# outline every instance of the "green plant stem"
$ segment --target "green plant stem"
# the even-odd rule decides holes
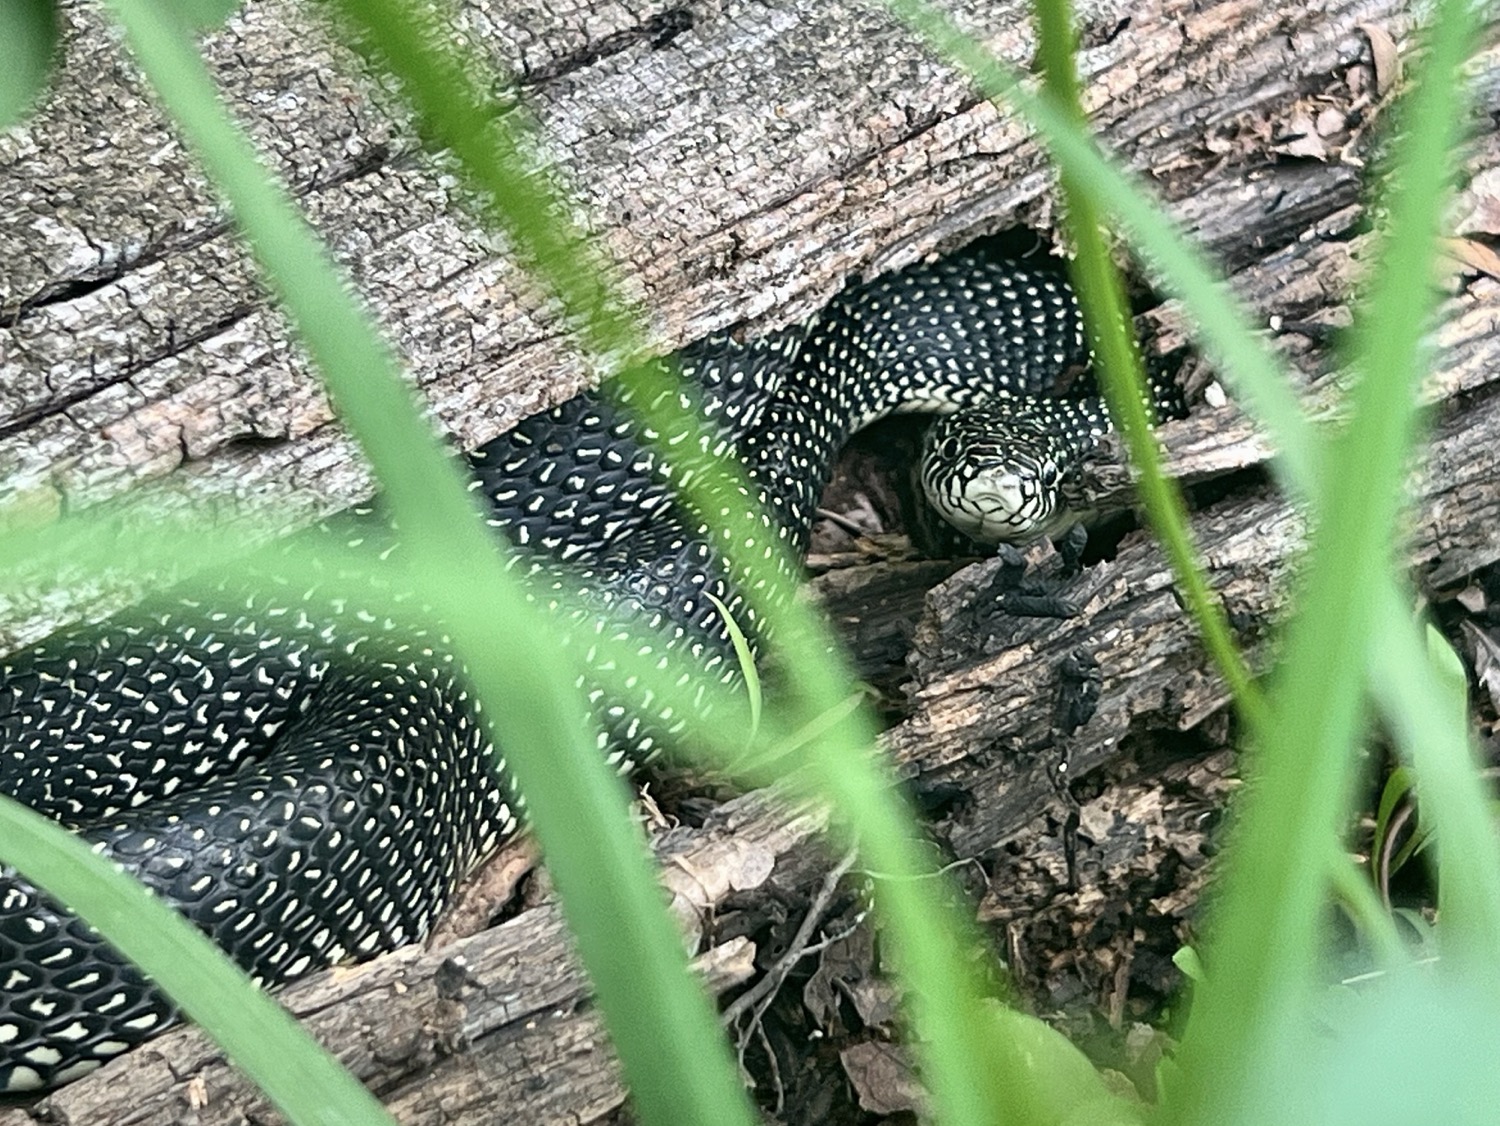
[[[457,470],[419,414],[395,362],[305,224],[267,175],[244,138],[226,117],[201,61],[175,25],[149,0],[111,0],[143,67],[233,210],[270,282],[323,374],[343,420],[355,434],[382,482],[388,507],[401,528],[422,598],[437,608],[470,672],[508,766],[526,794],[533,820],[617,1045],[643,1121],[661,1123],[707,1121],[747,1124],[753,1119],[712,1010],[690,976],[678,933],[662,908],[643,838],[626,814],[626,791],[599,756],[568,653],[528,640],[550,634],[550,623],[530,609],[514,575],[506,571]]]
[[[122,954],[148,973],[189,1018],[200,1024],[290,1120],[303,1126],[396,1126],[381,1104],[266,994],[257,989],[202,933],[83,841],[42,816],[9,799],[0,796],[0,860],[65,903],[90,903],[89,922]]]
[[[739,587],[789,669],[786,726],[794,727],[835,716],[824,737],[804,747],[804,776],[834,807],[848,839],[858,840],[865,865],[893,876],[876,887],[892,958],[908,982],[920,1060],[938,1118],[950,1126],[989,1123],[1007,1080],[994,1068],[975,1073],[973,1063],[986,1042],[988,1023],[978,1000],[982,975],[965,959],[974,942],[972,926],[951,904],[946,880],[932,878],[921,838],[889,767],[867,754],[875,731],[865,708],[844,709],[852,678],[816,613],[789,595],[786,577],[795,572],[736,460],[704,450],[673,477],[690,507],[717,527],[715,546],[730,560]],[[436,49],[429,33],[405,5],[392,0],[331,0],[356,26],[364,47],[394,71],[430,138],[450,148],[485,199],[487,216],[503,228],[535,274],[558,296],[586,345],[610,366],[643,354],[633,316],[613,295],[612,273],[596,262],[541,176],[516,172],[514,160],[527,149],[518,138],[519,109],[497,114],[480,108],[482,98],[462,76],[481,72]],[[691,432],[697,418],[680,400],[679,386],[657,365],[636,364],[620,375],[637,418],[660,434]],[[677,464],[692,451],[674,447]]]
[[[1060,177],[1067,227],[1076,251],[1068,266],[1101,367],[1101,383],[1113,421],[1124,438],[1138,475],[1137,489],[1148,518],[1165,551],[1190,614],[1196,622],[1210,656],[1224,678],[1244,719],[1253,727],[1265,719],[1265,702],[1233,639],[1224,610],[1211,591],[1193,545],[1183,495],[1164,470],[1149,411],[1149,394],[1121,277],[1112,260],[1104,235],[1101,211],[1074,174],[1064,171]],[[1086,123],[1074,61],[1071,6],[1067,0],[1036,0],[1040,55],[1046,89],[1061,116],[1083,133]]]
[[[1428,658],[1412,658],[1423,651],[1419,623],[1391,608],[1382,617],[1403,627],[1398,641],[1374,667],[1372,689],[1383,702],[1394,731],[1422,785],[1423,821],[1430,823],[1436,846],[1442,946],[1446,967],[1500,996],[1500,969],[1495,954],[1495,936],[1500,933],[1500,852],[1494,847],[1495,831],[1491,801],[1470,744],[1466,677],[1461,664],[1444,639],[1428,626]]]
[[[1180,1053],[1181,1077],[1164,1118],[1172,1124],[1252,1120],[1277,1072],[1278,1035],[1311,981],[1327,848],[1345,814],[1357,740],[1367,724],[1362,698],[1370,645],[1379,637],[1380,593],[1389,587],[1403,479],[1416,432],[1419,343],[1437,301],[1431,284],[1436,222],[1445,197],[1463,104],[1458,76],[1473,33],[1467,0],[1447,0],[1438,6],[1420,82],[1403,102],[1390,205],[1390,226],[1374,285],[1353,329],[1353,367],[1362,375],[1351,391],[1350,420],[1331,451],[1300,609],[1288,627],[1283,660],[1272,681],[1271,721],[1257,733],[1248,771],[1252,783],[1239,808],[1205,959],[1212,988],[1199,991]]]

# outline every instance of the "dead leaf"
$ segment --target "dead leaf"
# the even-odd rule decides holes
[[[1327,149],[1312,118],[1303,110],[1298,110],[1286,124],[1277,141],[1271,146],[1274,151],[1297,157],[1314,159],[1322,161],[1327,159]]]
[[[860,984],[878,979],[872,930],[868,927],[860,927],[845,937],[831,944],[819,954],[817,967],[803,988],[803,1004],[819,1027],[830,1036],[846,1035],[855,1029],[846,1028],[840,1013],[840,999],[846,997],[853,1001],[867,1027],[875,1027],[857,999],[863,995]]]
[[[861,1108],[870,1113],[884,1115],[902,1112],[920,1112],[925,1102],[925,1094],[916,1079],[914,1070],[900,1046],[881,1042],[869,1042],[848,1047],[839,1054],[846,1074],[855,1090]]]
[[[1458,217],[1454,225],[1454,234],[1463,235],[1479,234],[1495,236],[1500,234],[1500,168],[1488,168],[1475,175],[1456,200],[1455,212]]]
[[[868,1029],[887,1030],[893,1028],[900,1010],[902,991],[893,981],[879,977],[871,977],[847,986],[846,993]]]
[[[1318,135],[1322,137],[1331,137],[1346,131],[1348,126],[1348,120],[1344,113],[1332,107],[1328,107],[1319,112],[1314,121],[1314,126]]]
[[[1472,582],[1454,597],[1462,606],[1472,614],[1477,614],[1485,610],[1490,605],[1483,586]]]
[[[1461,265],[1500,280],[1500,255],[1488,246],[1472,239],[1460,239],[1450,238],[1442,240],[1442,246],[1445,254],[1456,261]]]
[[[1365,33],[1370,43],[1372,60],[1375,70],[1377,95],[1384,96],[1402,77],[1402,68],[1399,53],[1394,40],[1386,30],[1378,24],[1366,23],[1358,26]]]
[[[1471,643],[1476,681],[1488,694],[1491,706],[1496,712],[1500,712],[1500,639],[1465,620],[1461,625],[1465,635]]]

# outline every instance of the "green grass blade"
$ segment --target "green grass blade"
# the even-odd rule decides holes
[[[988,1026],[977,1000],[980,976],[962,955],[973,937],[967,921],[950,906],[945,880],[932,878],[924,848],[889,768],[868,757],[874,729],[863,709],[841,713],[852,679],[815,613],[785,595],[786,565],[737,463],[707,455],[678,477],[688,504],[719,524],[720,540],[757,612],[774,627],[775,648],[790,673],[789,727],[830,715],[842,716],[822,738],[803,749],[810,784],[834,804],[846,832],[859,843],[865,864],[892,877],[877,886],[877,903],[889,923],[885,932],[894,961],[910,985],[922,1068],[933,1093],[935,1117],[954,1126],[988,1123],[1004,1089],[1004,1077],[990,1069],[975,1075],[972,1062],[983,1048]],[[611,273],[595,261],[543,179],[516,171],[513,155],[526,150],[515,133],[520,114],[512,108],[503,115],[467,106],[479,68],[437,54],[420,22],[393,0],[338,0],[337,7],[352,21],[359,21],[364,47],[395,72],[430,137],[451,148],[528,264],[561,300],[590,350],[615,360],[641,355],[637,318],[614,297]],[[680,433],[689,423],[674,382],[652,364],[633,368],[622,377],[639,418],[660,433]]]
[[[642,1122],[704,1121],[748,1124],[754,1120],[715,1017],[704,995],[688,975],[681,935],[665,912],[642,830],[627,814],[630,795],[621,777],[606,768],[595,743],[595,726],[580,714],[575,696],[522,722],[521,699],[547,700],[572,683],[550,662],[535,661],[537,646],[529,639],[546,625],[491,597],[473,598],[473,572],[447,559],[428,563],[425,586],[458,645],[471,659],[470,677],[482,699],[507,708],[505,719],[493,721],[528,803],[531,819],[622,1063],[635,1110]],[[527,654],[533,657],[533,671],[527,674]]]
[[[567,655],[530,639],[550,635],[550,623],[530,610],[514,578],[505,571],[456,470],[418,414],[391,356],[299,216],[268,178],[238,130],[227,120],[200,60],[169,20],[143,0],[112,0],[138,59],[230,205],[275,290],[325,377],[340,412],[376,469],[390,510],[402,527],[423,595],[437,607],[469,669],[511,768],[526,793],[535,825],[644,1121],[750,1123],[751,1115],[710,1007],[689,976],[681,940],[662,907],[641,835],[626,816],[624,789],[599,757]]]
[[[1384,786],[1375,811],[1373,835],[1377,852],[1383,847],[1391,817],[1402,799],[1413,792],[1415,780],[1411,770],[1404,766],[1398,766],[1391,774]]]
[[[711,592],[707,596],[719,612],[731,639],[745,684],[750,716],[749,736],[753,739],[759,730],[763,708],[762,688],[753,652],[746,636],[728,607]]]
[[[1362,376],[1351,392],[1351,419],[1328,458],[1328,477],[1299,611],[1287,630],[1283,660],[1272,681],[1271,720],[1258,739],[1250,769],[1251,786],[1240,806],[1205,959],[1213,987],[1199,991],[1180,1055],[1181,1072],[1166,1119],[1180,1124],[1249,1120],[1275,1083],[1274,1059],[1311,974],[1325,877],[1324,848],[1344,817],[1356,741],[1366,725],[1362,692],[1368,646],[1377,637],[1378,593],[1388,586],[1405,471],[1416,430],[1419,341],[1437,301],[1432,284],[1437,216],[1444,199],[1463,102],[1457,77],[1473,31],[1465,0],[1440,4],[1420,84],[1404,102],[1387,241],[1378,277],[1354,328],[1354,366]]]
[[[58,42],[58,12],[55,0],[6,0],[0,7],[0,130],[6,129],[20,120],[41,94],[50,73]]]
[[[1489,798],[1470,744],[1466,683],[1462,668],[1446,641],[1429,628],[1430,658],[1420,657],[1418,624],[1404,617],[1405,636],[1376,667],[1373,689],[1385,702],[1396,736],[1420,782],[1424,822],[1430,823],[1437,846],[1442,950],[1450,971],[1481,975],[1492,990],[1500,980],[1500,968],[1495,949],[1495,936],[1500,934],[1500,857],[1494,845],[1494,821]]]
[[[109,861],[94,853],[85,842],[16,802],[0,797],[0,861],[18,869],[26,878],[66,903],[89,904],[88,921],[124,955],[143,969],[195,1020],[262,1089],[288,1119],[303,1126],[374,1126],[395,1123],[379,1103],[272,999],[257,989],[204,935]]]
[[[884,0],[888,7],[973,78],[986,97],[1010,105],[1025,117],[1058,167],[1122,224],[1150,273],[1166,291],[1179,298],[1198,327],[1201,340],[1251,414],[1265,426],[1280,454],[1271,468],[1286,489],[1305,498],[1315,494],[1321,443],[1304,414],[1285,368],[1258,338],[1250,316],[1211,266],[1139,183],[1102,155],[1093,140],[1050,98],[1031,92],[1012,69],[990,56],[982,45],[959,30],[948,17],[925,0]]]
[[[1256,725],[1264,720],[1264,701],[1232,636],[1225,611],[1212,593],[1193,546],[1183,494],[1166,475],[1149,416],[1149,392],[1122,282],[1104,237],[1103,220],[1094,199],[1074,175],[1065,171],[1060,178],[1065,207],[1065,224],[1076,251],[1068,266],[1101,367],[1101,383],[1112,417],[1123,436],[1138,474],[1137,492],[1151,524],[1166,553],[1186,606],[1197,624],[1206,647],[1247,722]],[[1081,134],[1086,126],[1074,61],[1071,5],[1065,0],[1036,0],[1040,56],[1045,72],[1045,86],[1055,104]]]

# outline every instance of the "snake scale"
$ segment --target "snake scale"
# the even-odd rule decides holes
[[[381,636],[392,628],[379,614],[285,581],[258,590],[225,584],[214,598],[168,594],[97,624],[69,629],[0,665],[0,791],[79,831],[191,918],[265,986],[423,938],[464,874],[516,830],[521,804],[493,755],[456,660],[431,633]],[[966,532],[989,541],[1024,538],[1066,522],[1073,468],[1109,428],[1087,378],[1088,349],[1073,296],[1055,268],[997,257],[980,244],[847,290],[809,324],[741,344],[726,336],[700,343],[679,356],[685,377],[698,388],[707,434],[739,455],[792,556],[805,551],[819,496],[841,446],[854,430],[895,411],[960,412],[928,439],[922,475],[928,492]],[[732,680],[738,668],[712,593],[738,614],[746,610],[708,532],[674,498],[669,443],[648,445],[622,410],[587,393],[522,424],[470,456],[473,486],[485,493],[491,522],[538,582],[573,583],[602,622],[655,624],[695,674]],[[34,1090],[66,1082],[160,1031],[176,1018],[170,1002],[82,923],[12,872],[0,868],[0,1090]],[[652,755],[674,726],[645,705],[593,693],[605,753],[624,770]],[[369,518],[347,524],[351,538],[379,537]]]

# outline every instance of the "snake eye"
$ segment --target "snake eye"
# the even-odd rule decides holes
[[[941,442],[938,449],[939,457],[946,461],[952,462],[958,460],[962,453],[961,444],[956,437],[948,437]]]
[[[1040,478],[1043,486],[1050,488],[1057,484],[1061,476],[1059,468],[1055,462],[1048,460],[1041,465]]]

